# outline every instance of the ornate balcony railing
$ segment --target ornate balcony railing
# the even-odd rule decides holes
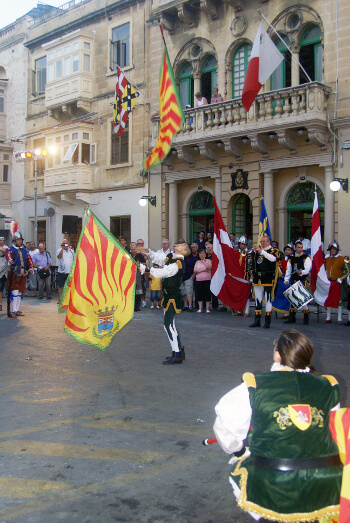
[[[320,123],[325,124],[327,120],[326,109],[331,88],[318,82],[314,82],[295,87],[266,92],[258,95],[248,113],[243,106],[241,97],[230,100],[184,111],[185,123],[173,144],[189,144],[201,141],[219,140],[223,137],[243,136],[250,133],[263,133],[276,132],[281,129],[296,129],[301,127],[316,126]],[[159,126],[159,116],[153,118],[152,142],[157,141]]]

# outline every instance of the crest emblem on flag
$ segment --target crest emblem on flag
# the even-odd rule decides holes
[[[299,429],[303,431],[308,429],[310,427],[312,419],[311,413],[311,409],[310,405],[297,404],[295,405],[288,405],[289,415],[290,413],[290,418],[294,425]]]
[[[99,310],[97,314],[98,316],[98,333],[103,335],[104,334],[108,334],[113,330],[114,320],[114,316],[115,308],[113,305],[110,310],[107,306],[105,310],[106,311]]]

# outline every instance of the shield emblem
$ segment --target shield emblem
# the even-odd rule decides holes
[[[306,430],[310,427],[312,418],[311,417],[311,409],[310,405],[297,404],[295,405],[288,405],[288,408],[291,420],[296,427],[302,431]]]
[[[99,317],[98,320],[98,330],[99,334],[106,334],[113,329],[114,315],[115,314],[111,314],[111,315]]]

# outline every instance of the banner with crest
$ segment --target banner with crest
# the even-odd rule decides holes
[[[88,344],[105,350],[111,342],[114,335],[133,317],[134,310],[135,283],[137,266],[134,260],[90,210],[87,210],[87,218],[80,237],[72,268],[65,284],[59,306],[59,312],[67,314],[64,329],[67,333],[81,343]]]

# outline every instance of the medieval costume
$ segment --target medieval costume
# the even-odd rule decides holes
[[[184,256],[177,253],[170,253],[166,256],[163,254],[154,252],[149,249],[149,258],[152,263],[162,266],[162,268],[157,268],[151,267],[150,272],[151,276],[158,278],[162,278],[162,305],[164,312],[164,328],[167,334],[172,350],[172,356],[163,361],[164,365],[175,364],[181,364],[185,357],[184,349],[181,344],[180,338],[175,325],[175,314],[182,312],[182,296],[180,288],[184,271]]]
[[[272,247],[269,243],[268,245],[253,253],[253,261],[252,274],[256,305],[255,308],[255,322],[249,326],[252,327],[260,327],[260,322],[262,311],[262,307],[263,299],[265,302],[265,321],[264,328],[269,328],[271,321],[272,301],[278,273],[279,250]]]
[[[292,285],[298,281],[300,281],[304,284],[308,274],[310,273],[311,267],[311,260],[310,256],[301,251],[302,252],[295,252],[295,254],[289,258],[288,262],[284,281],[285,285]],[[296,323],[296,309],[292,305],[289,310],[289,319],[284,323]],[[304,317],[303,321],[304,325],[309,325],[309,312],[308,305],[306,304],[301,306],[304,313]],[[302,243],[300,240],[296,240],[295,247],[300,244],[302,248]],[[300,273],[299,275],[298,270]]]
[[[14,233],[13,240],[13,244],[6,252],[6,257],[10,265],[10,270],[8,280],[8,292],[11,293],[12,307],[12,313],[10,317],[15,318],[18,316],[24,316],[22,312],[19,309],[23,293],[25,292],[26,286],[26,278],[28,273],[34,273],[34,267],[31,256],[29,254],[26,248],[22,247],[23,239],[22,234],[18,231]]]
[[[279,262],[279,270],[277,282],[274,299],[272,303],[273,309],[277,312],[281,312],[289,315],[290,303],[283,293],[285,292],[286,288],[284,283],[287,267],[288,259],[292,256],[294,252],[292,244],[288,243],[284,248],[284,256]]]
[[[239,250],[238,248],[239,256],[239,264],[244,272],[244,278],[248,281],[250,280],[250,276],[249,263],[247,263],[247,257],[248,253],[247,244],[247,239],[244,235],[238,240]],[[237,312],[233,312],[233,315],[237,315],[240,316],[244,314],[245,317],[249,317],[249,311],[251,299],[251,293],[244,308],[244,313]]]
[[[345,263],[344,257],[339,254],[340,248],[339,244],[335,241],[329,245],[327,249],[330,253],[326,255],[324,263],[327,272],[327,276],[329,281],[336,282],[340,285],[345,281],[349,273],[349,267],[347,263]],[[342,319],[342,307],[339,302],[338,311],[338,324],[341,325],[343,324]],[[331,308],[327,306],[327,316],[323,323],[331,323]]]
[[[235,463],[231,470],[230,481],[239,506],[257,520],[262,518],[293,523],[328,519],[338,514],[342,473],[337,444],[333,441],[329,425],[330,411],[338,407],[340,396],[339,385],[333,376],[319,376],[311,373],[309,368],[296,370],[274,362],[270,373],[255,376],[250,373],[243,374],[243,383],[224,396],[215,408],[217,417],[213,428],[218,442],[225,452],[239,455],[244,451],[243,442],[252,426],[249,448],[240,458],[234,458]]]

